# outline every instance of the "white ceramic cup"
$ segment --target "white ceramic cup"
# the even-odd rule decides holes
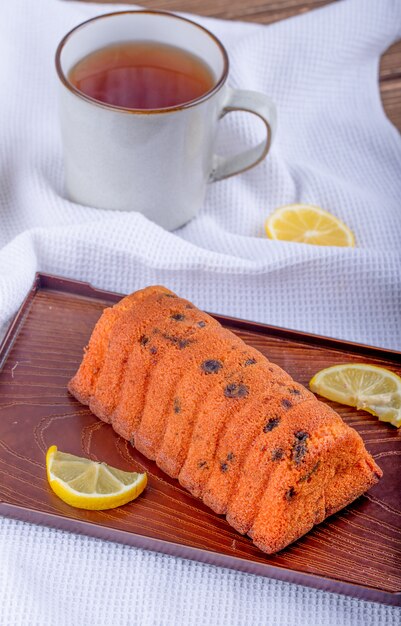
[[[229,66],[227,53],[220,41],[206,29],[191,21],[170,13],[151,11],[124,11],[95,17],[81,24],[68,33],[59,44],[56,54],[56,66],[61,85],[61,126],[64,149],[66,191],[70,199],[81,204],[99,208],[142,212],[149,219],[170,230],[180,227],[196,215],[204,200],[207,184],[245,171],[260,162],[268,154],[276,124],[276,108],[266,95],[257,92],[232,89],[226,85]],[[214,86],[199,98],[173,107],[155,110],[126,109],[97,101],[80,92],[68,79],[68,74],[75,64],[87,55],[106,46],[127,41],[154,41],[175,46],[195,54],[208,64],[214,75]],[[228,158],[213,154],[218,120],[229,112],[238,110],[253,113],[263,120],[266,126],[266,139],[259,145]]]

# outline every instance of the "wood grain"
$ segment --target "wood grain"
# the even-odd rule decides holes
[[[246,2],[240,0],[143,0],[139,3],[144,8],[174,11],[180,11],[207,16],[227,19],[240,20],[269,24],[279,20],[304,13],[331,3],[334,0],[251,0]],[[389,118],[396,127],[401,131],[401,41],[389,48],[382,58],[380,68],[380,87],[383,106]],[[107,4],[114,4],[113,0],[85,0],[100,2]],[[132,0],[125,0],[125,4],[137,4]]]
[[[0,514],[11,516],[178,555],[391,604],[401,604],[401,520],[399,458],[401,454],[401,437],[396,428],[380,423],[367,413],[330,403],[362,436],[367,447],[384,471],[384,477],[379,484],[340,513],[330,518],[296,543],[274,556],[268,556],[258,550],[250,540],[236,533],[222,517],[216,515],[117,435],[110,426],[98,420],[67,393],[66,384],[76,370],[93,327],[105,306],[117,301],[120,296],[94,290],[81,283],[42,277],[37,282],[4,342],[0,356]],[[62,450],[104,461],[126,470],[148,471],[149,487],[138,500],[118,509],[100,512],[83,511],[69,507],[55,496],[48,486],[45,474],[45,451],[53,443]],[[381,364],[401,374],[401,355],[384,350],[378,350],[226,318],[218,318],[223,324],[284,368],[298,381],[306,385],[317,370],[339,362],[360,361]]]

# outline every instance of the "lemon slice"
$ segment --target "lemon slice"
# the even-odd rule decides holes
[[[140,495],[147,485],[147,474],[132,473],[120,470],[101,463],[58,451],[57,447],[53,444],[48,450],[46,456],[46,466],[48,482],[53,491],[65,502],[75,507],[91,510],[100,510],[114,508],[126,504]]]
[[[265,223],[265,229],[268,237],[275,240],[282,240],[328,246],[343,246],[353,247],[355,244],[355,239],[352,231],[341,221],[333,215],[317,206],[306,204],[290,204],[276,209],[267,219]]]
[[[401,378],[389,370],[376,366],[356,363],[336,365],[320,371],[312,378],[309,384],[312,391],[332,400],[367,411],[376,416],[382,421],[388,422],[397,427],[401,427]]]

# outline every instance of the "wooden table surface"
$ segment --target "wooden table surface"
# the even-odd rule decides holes
[[[228,19],[265,23],[267,24],[329,4],[332,0],[137,0],[137,3],[146,8],[175,11],[184,11],[196,14]],[[397,128],[401,131],[401,42],[390,47],[382,59],[380,69],[380,85],[383,104],[387,115]],[[106,3],[114,2],[112,0],[95,0]],[[136,3],[131,0],[122,0],[128,3]]]

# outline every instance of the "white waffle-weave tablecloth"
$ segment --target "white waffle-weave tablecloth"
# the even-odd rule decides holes
[[[61,149],[57,115],[57,82],[53,65],[53,52],[62,35],[82,20],[114,8],[70,2],[16,0],[2,5],[0,26],[0,325],[4,328],[26,294],[37,270],[73,277],[113,291],[128,292],[151,283],[165,284],[207,310],[390,348],[401,347],[401,138],[382,110],[378,82],[379,57],[401,34],[401,4],[400,0],[342,0],[324,8],[267,27],[199,18],[227,46],[231,60],[230,85],[267,92],[278,105],[279,127],[271,155],[260,166],[240,176],[211,185],[199,217],[175,233],[167,233],[138,214],[100,211],[70,203],[64,196]],[[400,609],[369,603],[0,518],[0,625],[224,624],[393,625],[401,623]],[[266,240],[262,224],[271,209],[296,200],[319,204],[345,221],[356,232],[356,249],[324,248]],[[224,153],[257,141],[261,129],[252,117],[234,113],[223,121],[218,144]]]

